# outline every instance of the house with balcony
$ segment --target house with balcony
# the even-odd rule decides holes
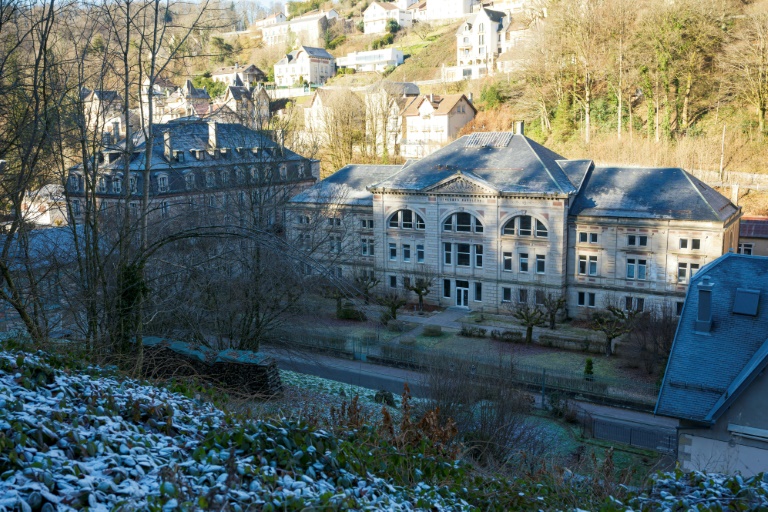
[[[441,96],[430,94],[416,97],[409,102],[402,111],[402,135],[400,145],[400,155],[411,158],[419,158],[429,154],[453,140],[464,126],[469,122],[473,120],[477,112],[475,108],[464,94],[456,94]]]
[[[366,9],[363,13],[364,31],[365,34],[378,34],[388,32],[387,26],[390,20],[394,20],[400,27],[407,28],[412,25],[412,12],[406,8],[401,8],[395,3],[373,1]]]
[[[334,76],[336,71],[336,61],[335,57],[322,48],[302,46],[288,54],[274,65],[275,82],[279,86],[289,87],[299,83],[315,84],[322,85],[330,78]]]
[[[266,46],[273,46],[288,45],[292,47],[304,45],[315,46],[323,44],[323,34],[337,21],[338,14],[333,8],[328,11],[317,11],[305,14],[287,21],[263,26],[262,31],[262,40]]]
[[[358,200],[355,211],[339,209],[338,216],[351,227],[370,219],[372,228],[358,239],[344,272],[352,272],[357,260],[366,260],[381,281],[380,290],[403,291],[403,280],[424,271],[434,276],[435,289],[426,299],[434,304],[502,312],[520,302],[539,301],[546,294],[564,295],[570,317],[584,316],[609,304],[642,311],[663,306],[681,308],[691,278],[705,265],[737,246],[740,210],[719,193],[680,169],[598,167],[589,159],[569,160],[525,137],[521,130],[517,133],[476,133],[464,136],[425,157],[399,166],[370,166],[371,179],[363,179],[369,166],[356,166],[348,181],[337,175],[335,187],[348,187]],[[300,201],[289,202],[286,225],[288,236],[296,236],[301,209],[308,206]]]

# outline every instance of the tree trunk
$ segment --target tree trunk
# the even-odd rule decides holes
[[[766,109],[767,111],[766,105],[760,105],[758,108],[758,126],[760,135],[765,135],[766,131],[765,127]]]
[[[613,353],[612,348],[612,342],[614,338],[612,337],[606,336],[605,355],[610,357]]]
[[[555,311],[549,313],[549,327],[552,331],[556,329],[556,319],[557,311]]]
[[[686,133],[689,121],[689,109],[692,86],[693,77],[690,72],[687,77],[682,111],[681,122],[679,129],[682,133]]]
[[[526,344],[532,344],[532,340],[533,326],[527,326],[526,329]]]
[[[585,140],[586,144],[590,144],[591,126],[591,87],[589,73],[587,73],[585,84],[585,101],[584,105],[585,123]]]

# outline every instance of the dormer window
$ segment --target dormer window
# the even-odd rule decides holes
[[[207,171],[205,175],[206,185],[206,187],[211,188],[215,186],[215,175],[213,171]]]
[[[235,178],[237,183],[242,184],[245,180],[245,175],[244,171],[240,168],[236,168],[235,171]]]
[[[118,194],[122,193],[122,177],[118,176],[113,179],[112,185],[112,189],[114,193]]]
[[[230,171],[228,170],[222,170],[220,174],[220,179],[222,187],[223,186],[225,186],[229,184],[230,175]]]
[[[163,193],[168,191],[169,187],[168,183],[168,176],[164,174],[162,174],[157,176],[157,188],[159,193]]]
[[[99,177],[97,183],[97,191],[100,193],[106,193],[107,191],[107,186],[106,179],[103,177]]]
[[[281,180],[286,180],[287,178],[287,166],[284,164],[280,164],[279,169],[279,175]]]
[[[136,175],[131,175],[130,178],[130,190],[132,194],[136,194],[138,192],[137,187],[138,183],[138,179]]]

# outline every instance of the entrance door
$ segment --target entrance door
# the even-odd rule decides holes
[[[468,281],[462,281],[456,280],[456,306],[467,307],[469,306],[468,296],[469,294],[469,286]]]

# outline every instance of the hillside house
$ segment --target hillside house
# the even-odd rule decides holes
[[[279,86],[289,87],[301,82],[322,85],[330,78],[334,76],[336,71],[336,58],[322,48],[302,46],[296,50],[292,51],[274,65],[275,82]]]
[[[236,63],[234,66],[221,67],[214,71],[211,75],[212,80],[216,82],[222,82],[229,85],[243,86],[247,88],[255,87],[258,83],[262,83],[266,81],[266,74],[253,64],[243,67]]]
[[[454,139],[462,128],[476,116],[476,109],[464,94],[456,94],[441,96],[430,94],[413,98],[402,111],[402,133],[400,145],[400,152],[402,156],[413,158],[419,158],[427,155]]]
[[[740,472],[746,477],[768,470],[768,410],[765,406],[765,397],[768,392],[768,374],[765,370],[768,365],[768,258],[728,253],[709,263],[691,279],[655,410],[656,414],[680,419],[677,459],[682,469],[724,473]]]
[[[453,20],[458,20],[464,18],[469,15],[472,11],[473,0],[427,0],[426,9],[426,21]]]
[[[424,158],[395,166],[355,166],[354,176],[336,183],[349,188],[368,209],[348,216],[340,210],[340,224],[364,227],[343,271],[348,276],[363,259],[371,264],[382,283],[380,290],[403,291],[403,280],[424,271],[434,275],[434,290],[426,299],[433,304],[497,311],[549,294],[565,295],[570,317],[588,316],[596,308],[618,303],[627,308],[640,310],[682,302],[691,277],[707,263],[736,247],[740,210],[713,189],[679,169],[608,168],[596,166],[591,160],[568,160],[518,133],[480,133],[464,136]],[[290,201],[287,220],[288,236],[296,236],[304,200]],[[377,176],[390,171],[388,178],[362,179],[367,169]]]
[[[221,111],[219,115],[223,116],[230,122],[238,122],[252,129],[264,129],[268,127],[271,116],[270,107],[270,98],[265,88],[261,86],[250,88],[242,86],[228,86],[224,96],[214,107],[217,112]],[[225,112],[221,107],[226,107]]]
[[[323,35],[338,17],[338,13],[332,9],[326,12],[324,11],[308,13],[290,20],[262,27],[263,41],[266,46],[288,45],[292,47],[305,45],[316,46],[323,44]]]
[[[382,72],[391,67],[395,67],[401,65],[404,60],[404,56],[402,52],[394,48],[385,48],[383,49],[350,53],[343,57],[339,57],[336,62],[338,68],[344,68],[353,69],[358,72],[370,72],[375,71]]]
[[[397,22],[400,27],[407,28],[411,26],[412,22],[412,12],[406,8],[402,10],[396,3],[380,2],[373,1],[363,12],[364,34],[371,34],[386,33],[389,20],[393,20]]]

